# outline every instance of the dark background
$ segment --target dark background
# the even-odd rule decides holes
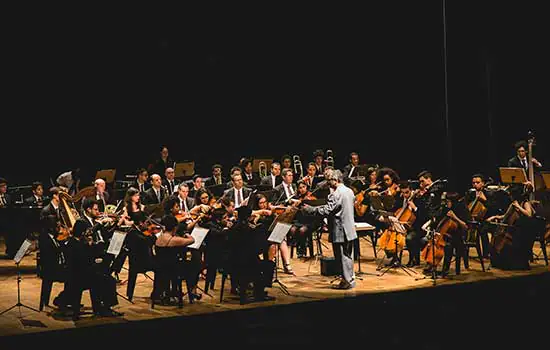
[[[175,160],[196,160],[198,172],[207,177],[214,161],[231,167],[243,156],[272,156],[278,160],[282,154],[300,154],[304,162],[309,161],[314,148],[333,149],[337,167],[345,166],[349,152],[358,150],[362,161],[394,167],[404,178],[414,177],[420,170],[431,169],[436,177],[448,177],[455,189],[466,190],[472,173],[481,172],[496,177],[498,166],[514,155],[513,143],[534,130],[537,138],[534,155],[544,163],[550,162],[546,133],[547,95],[547,30],[541,18],[542,8],[520,3],[448,1],[447,5],[448,129],[445,108],[443,1],[406,2],[357,7],[265,8],[149,9],[105,10],[96,15],[79,9],[68,15],[51,10],[12,14],[3,45],[6,94],[2,125],[3,158],[0,174],[9,180],[11,186],[47,179],[78,165],[91,175],[100,168],[117,168],[118,179],[155,159],[161,144],[167,144]]]

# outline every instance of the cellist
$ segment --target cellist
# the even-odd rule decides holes
[[[484,176],[481,174],[474,174],[472,177],[472,188],[466,192],[465,197],[466,204],[471,214],[474,221],[481,222],[484,220],[486,215],[489,210],[489,199],[490,195],[486,188],[486,184]],[[487,230],[481,227],[478,232],[481,238],[483,259],[489,259],[489,242]]]

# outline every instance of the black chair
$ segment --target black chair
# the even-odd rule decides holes
[[[483,272],[486,272],[485,268],[483,256],[481,249],[481,235],[480,230],[481,226],[479,222],[475,221],[470,221],[472,222],[468,222],[468,227],[467,236],[463,239],[465,249],[463,259],[464,257],[464,265],[466,269],[469,269],[470,252],[470,248],[475,247],[477,254],[477,258],[479,259]]]
[[[546,266],[548,266],[547,244],[550,242],[546,239],[547,223],[547,219],[541,216],[534,216],[533,229],[535,233],[534,242],[539,242],[542,254],[545,261]],[[532,260],[539,259],[540,257],[540,253],[536,255],[533,252],[532,256],[533,256]]]
[[[151,294],[151,308],[154,308],[157,300],[165,300],[175,296],[178,300],[178,306],[179,308],[183,307],[183,298],[182,281],[185,275],[184,262],[184,256],[180,247],[156,247],[155,252],[155,275],[153,291]]]

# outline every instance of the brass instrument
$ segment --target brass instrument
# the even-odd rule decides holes
[[[262,178],[267,176],[267,164],[265,162],[261,161],[258,164],[259,170],[258,168],[259,176]]]
[[[334,164],[333,151],[329,149],[326,152],[326,158],[325,160],[326,166],[334,167]]]
[[[304,177],[303,172],[303,168],[301,160],[299,155],[294,155],[293,157],[294,171],[297,176],[299,173],[299,178],[297,179],[301,179]]]

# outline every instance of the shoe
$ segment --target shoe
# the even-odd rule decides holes
[[[284,266],[283,271],[285,274],[294,275],[295,277],[295,274],[290,265],[290,264]]]
[[[97,315],[104,317],[117,317],[125,315],[123,314],[125,313],[115,311],[115,310],[110,309],[106,309],[95,313]]]
[[[258,295],[254,296],[254,300],[257,301],[274,301],[276,298],[272,296],[267,295],[267,293],[262,294],[264,295]]]
[[[353,287],[352,285],[346,282],[335,285],[334,286],[333,284],[332,289],[336,289],[343,290],[352,289]]]

